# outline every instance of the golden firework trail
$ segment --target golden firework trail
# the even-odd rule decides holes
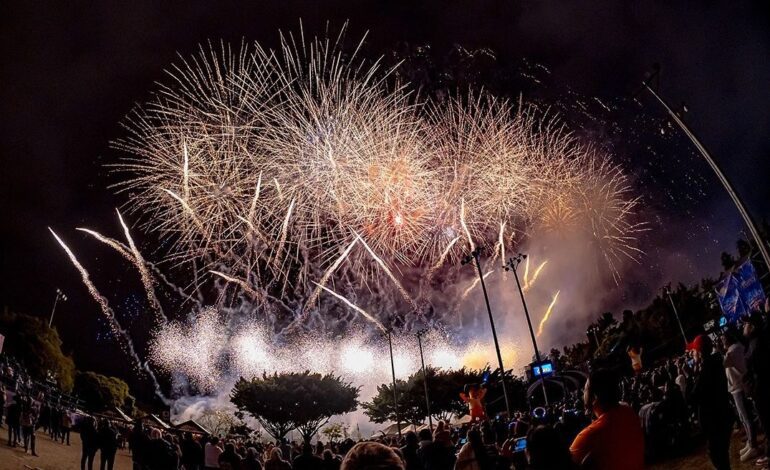
[[[260,194],[262,181],[262,172],[260,172],[257,182],[255,191],[254,196],[249,207],[248,218],[249,224],[252,228],[253,226],[251,222],[254,218],[255,213]]]
[[[203,225],[196,215],[195,212],[189,204],[181,197],[174,192],[170,190],[165,188],[161,188],[162,190],[176,200],[181,204],[185,211],[193,220],[199,230],[202,235],[204,231]]]
[[[99,241],[109,246],[115,250],[128,261],[135,262],[135,259],[127,247],[120,242],[114,239],[104,236],[97,232],[86,228],[78,227],[76,230],[84,232],[90,235],[95,238]]]
[[[466,223],[466,217],[465,213],[466,211],[465,202],[464,198],[461,199],[460,220],[461,225],[466,235],[470,250],[471,251],[475,251],[475,245],[472,237]]]
[[[543,332],[544,327],[551,315],[553,309],[557,301],[560,291],[557,291],[547,309],[539,324],[537,333],[537,337],[540,337]]]
[[[155,284],[147,267],[146,263],[134,242],[127,225],[126,225],[120,212],[116,209],[117,216],[122,227],[130,248],[133,258],[132,262],[136,267],[140,274],[141,280],[144,286],[150,306],[156,313],[160,322],[165,323],[168,319],[163,312],[162,307],[155,293]]]
[[[190,197],[189,178],[189,159],[188,148],[186,142],[183,142],[183,179],[184,199],[188,201]]]
[[[160,387],[154,374],[150,368],[145,364],[143,364],[135,350],[131,338],[127,331],[120,326],[112,310],[109,306],[107,299],[100,294],[91,280],[88,272],[82,265],[71,250],[59,236],[49,227],[48,228],[51,233],[64,250],[72,263],[80,273],[83,282],[92,297],[100,306],[104,316],[107,320],[111,331],[116,338],[119,338],[122,348],[134,362],[133,366],[136,371],[144,370],[153,382],[156,394],[165,401],[168,401],[161,391]]]
[[[456,235],[447,245],[437,260],[433,265],[428,271],[426,275],[426,279],[431,279],[433,275],[444,262],[447,256],[450,252],[452,248],[457,242],[461,237]]]
[[[405,300],[416,310],[418,309],[416,302],[411,297],[401,283],[395,276],[382,259],[374,252],[360,235],[356,234],[357,239],[361,242],[374,261],[377,262],[390,279],[391,279]]]
[[[385,333],[387,330],[382,323],[373,316],[361,308],[356,305],[345,297],[326,287],[312,281],[311,282],[317,286],[342,301],[351,308],[362,315]]]
[[[524,281],[522,289],[526,292],[533,286],[539,275],[542,270],[548,262],[548,260],[541,263],[535,270],[531,279],[529,276],[529,258],[528,256],[525,262],[525,266]]]
[[[320,293],[320,288],[326,284],[331,276],[348,256],[360,238],[356,237],[347,247],[332,265],[325,271],[320,280],[316,285],[317,286],[306,302],[302,313],[306,313],[309,308],[315,303]]]
[[[114,239],[103,235],[93,230],[87,228],[79,227],[75,229],[81,231],[90,235],[115,250],[122,256],[131,263],[135,263],[136,260],[130,251],[129,247]],[[181,288],[169,280],[161,270],[151,262],[145,260],[145,263],[155,272],[156,276],[162,280],[167,286],[175,291],[183,298],[194,302],[200,307],[202,307],[201,302],[188,294]]]
[[[263,301],[265,296],[253,289],[251,285],[242,279],[230,276],[226,274],[219,271],[213,270],[209,270],[210,273],[215,275],[223,279],[228,282],[233,283],[239,286],[248,294],[255,299],[259,300]]]
[[[282,254],[284,245],[285,245],[288,234],[288,228],[292,212],[294,208],[295,203],[295,199],[292,199],[287,210],[281,230],[280,239],[277,246],[274,260],[275,268],[280,269]]]
[[[490,262],[493,263],[497,259],[498,255],[501,255],[501,259],[505,261],[505,254],[504,233],[506,222],[500,222],[500,226],[497,244],[494,249],[494,253],[492,258]]]
[[[465,299],[474,288],[480,283],[480,278],[476,277],[469,287],[464,291],[460,298],[461,302]],[[494,270],[491,270],[483,275],[484,280],[486,280],[490,275],[494,273]]]

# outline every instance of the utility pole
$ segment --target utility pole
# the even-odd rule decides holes
[[[398,399],[396,385],[396,381],[394,361],[393,353],[392,340],[392,330],[388,328],[387,333],[386,331],[389,346],[391,367],[392,374],[393,392],[393,397],[394,411],[396,418],[397,429],[399,438],[400,440],[402,436],[400,425],[401,421],[398,409]]]
[[[421,329],[416,334],[418,341],[421,362],[423,377],[427,414],[428,414],[429,428],[432,433],[433,429],[431,411],[430,405],[429,392],[428,382],[424,360],[424,357],[421,338],[427,331],[427,329]]]
[[[540,368],[540,378],[544,396],[546,407],[548,404],[548,399],[545,382],[542,369],[542,363],[537,344],[528,309],[520,282],[517,273],[517,268],[522,260],[526,259],[526,255],[519,253],[514,257],[510,258],[508,262],[503,268],[507,271],[513,271],[514,276],[518,290],[519,291],[526,318],[537,362]]]
[[[682,336],[684,342],[685,350],[687,349],[688,343],[677,309],[672,297],[670,288],[668,286],[663,288],[669,299],[676,319]]]
[[[63,301],[67,301],[68,299],[66,295],[58,288],[56,290],[56,294],[51,313],[49,321],[49,328],[52,327],[52,324],[57,305],[59,300]]]
[[[599,342],[597,334],[598,328],[594,326],[593,326],[588,329],[589,334],[590,333],[592,333],[596,344],[597,350],[599,347]]]
[[[512,418],[505,378],[505,371],[495,327],[494,320],[490,305],[479,258],[480,254],[480,247],[476,247],[472,252],[463,259],[461,264],[465,265],[475,260],[475,263],[482,288],[488,314],[491,328],[501,376],[501,381],[508,418]]]

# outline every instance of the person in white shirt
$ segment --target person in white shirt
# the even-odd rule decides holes
[[[204,469],[214,469],[219,468],[219,457],[223,451],[219,446],[219,440],[217,437],[213,437],[211,441],[207,443],[204,448]]]
[[[756,428],[748,409],[744,376],[746,372],[745,348],[738,340],[738,333],[729,328],[722,337],[723,344],[726,349],[723,363],[728,383],[728,389],[734,400],[740,421],[745,430],[747,438],[746,446],[740,452],[740,458],[743,463],[759,456],[760,452],[757,446],[757,435]]]

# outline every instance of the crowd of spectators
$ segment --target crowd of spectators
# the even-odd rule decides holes
[[[665,459],[705,441],[713,466],[719,470],[730,469],[730,447],[735,429],[745,437],[745,446],[739,451],[742,462],[755,460],[757,468],[767,468],[767,448],[760,447],[760,434],[767,429],[770,392],[768,327],[763,314],[755,313],[738,324],[709,335],[700,335],[688,345],[685,354],[643,368],[640,351],[630,374],[624,376],[603,367],[591,371],[583,389],[566,393],[559,401],[543,407],[517,412],[509,419],[502,416],[454,427],[442,421],[433,429],[406,432],[398,436],[378,436],[368,440],[306,443],[283,441],[268,443],[246,437],[183,433],[147,425],[139,419],[131,427],[104,419],[98,421],[88,415],[78,415],[77,424],[71,411],[51,403],[39,392],[34,395],[30,379],[19,369],[10,372],[4,364],[0,384],[8,432],[8,444],[35,453],[35,430],[40,426],[53,439],[67,446],[71,429],[76,426],[82,440],[82,468],[91,469],[98,451],[102,468],[112,469],[117,449],[127,443],[136,470],[196,469],[262,470],[346,470],[371,469],[415,470],[606,469],[641,470],[646,462]],[[6,391],[14,393],[10,403],[5,404]]]

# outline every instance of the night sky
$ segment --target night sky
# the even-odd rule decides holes
[[[147,99],[155,83],[178,55],[195,53],[198,44],[208,40],[257,41],[275,47],[279,30],[296,30],[301,17],[307,32],[322,32],[327,19],[337,28],[348,19],[353,38],[369,31],[365,52],[374,58],[401,43],[428,44],[436,51],[447,51],[454,45],[492,48],[502,65],[525,60],[546,66],[556,87],[608,102],[629,97],[654,62],[662,65],[661,91],[672,103],[686,102],[690,111],[686,120],[714,154],[756,218],[769,218],[770,132],[770,19],[765,2],[640,2],[596,1],[546,2],[498,1],[314,1],[52,2],[24,1],[4,2],[0,8],[0,159],[0,212],[2,219],[0,302],[13,310],[47,316],[57,287],[61,287],[71,299],[59,309],[56,323],[68,349],[85,365],[106,372],[120,372],[120,364],[99,362],[101,357],[120,357],[116,346],[97,340],[99,308],[88,296],[75,270],[45,228],[50,225],[66,239],[89,269],[98,287],[124,314],[142,304],[135,297],[137,276],[115,256],[74,230],[78,226],[92,227],[109,235],[119,236],[113,209],[126,202],[107,188],[112,178],[103,166],[116,160],[108,141],[121,136],[120,122],[135,104]],[[669,180],[640,183],[640,192],[658,203],[650,212],[666,221],[664,229],[649,236],[645,250],[656,259],[643,262],[637,269],[654,269],[661,282],[719,275],[719,251],[732,249],[743,225],[706,166],[681,142],[648,155],[641,139],[618,146],[622,151],[637,154],[633,168],[641,167],[638,155],[688,167],[668,174]],[[689,208],[661,203],[664,186],[679,188],[677,193],[700,192]],[[637,112],[665,124],[660,108],[646,97]],[[627,115],[618,120],[630,127],[634,121]]]

